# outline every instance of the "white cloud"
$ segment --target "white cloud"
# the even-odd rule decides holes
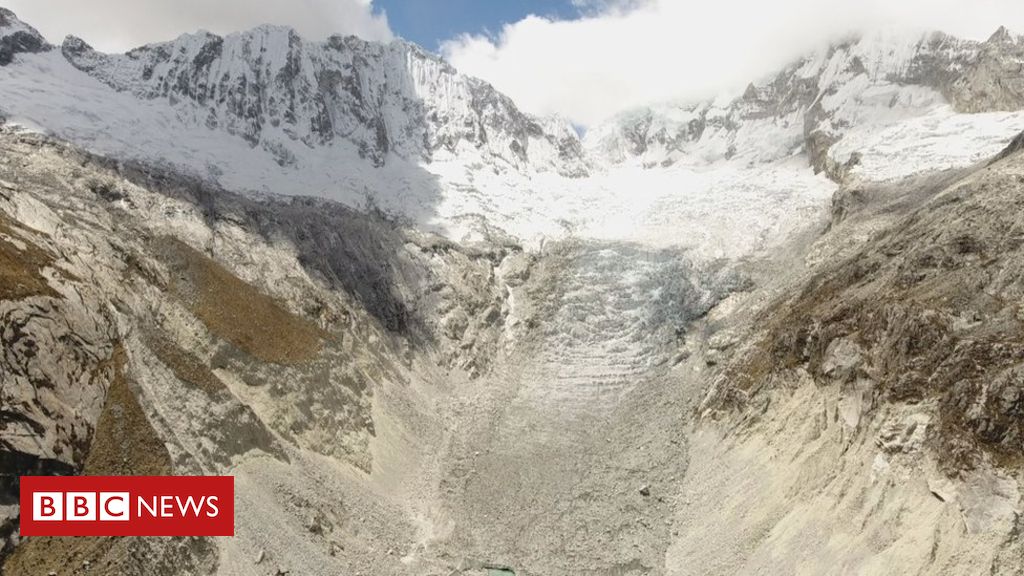
[[[374,13],[371,0],[0,0],[0,4],[14,11],[21,19],[37,28],[49,41],[59,43],[67,33],[79,36],[100,50],[123,51],[147,43],[172,39],[183,33],[204,29],[221,34],[247,29],[265,23],[290,25],[308,38],[321,39],[335,33],[356,35],[373,40],[386,40],[392,37],[385,15]]]
[[[741,88],[750,81],[784,65],[803,54],[855,30],[888,27],[943,30],[966,37],[985,38],[1001,24],[1024,32],[1024,2],[1011,0],[573,0],[583,14],[579,19],[556,21],[534,16],[506,26],[497,37],[463,36],[444,43],[443,54],[461,71],[486,79],[515,99],[526,110],[540,114],[558,113],[581,125],[590,125],[618,111],[656,101],[711,96],[725,89]]]

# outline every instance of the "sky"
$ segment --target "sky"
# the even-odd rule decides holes
[[[374,7],[386,14],[388,22],[395,33],[432,51],[438,51],[443,42],[467,33],[495,35],[500,32],[505,25],[514,23],[532,14],[552,19],[565,19],[577,17],[581,10],[570,0],[374,0]]]
[[[655,102],[709,98],[725,92],[742,90],[746,85],[835,40],[858,30],[941,30],[965,37],[984,40],[1001,25],[1024,33],[1024,0],[652,0],[624,3],[611,0],[580,17],[566,21],[531,16],[504,27],[498,34],[466,33],[445,43],[441,52],[462,72],[482,77],[512,97],[522,108],[537,114],[561,114],[578,125],[590,126],[617,112]]]
[[[669,100],[696,100],[735,90],[807,53],[856,30],[892,29],[909,30],[937,29],[973,39],[986,39],[1000,24],[1024,33],[1024,0],[88,0],[0,0],[54,43],[73,32],[100,50],[123,51],[148,42],[167,40],[199,28],[222,34],[266,23],[291,25],[309,39],[319,40],[335,32],[384,41],[400,36],[441,54],[463,72],[483,78],[511,96],[526,112],[560,115],[585,128],[626,109]]]

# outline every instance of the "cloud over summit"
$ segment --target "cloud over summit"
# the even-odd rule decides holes
[[[443,44],[444,55],[461,71],[484,78],[516,99],[525,109],[539,114],[558,113],[582,125],[590,125],[618,111],[658,101],[710,97],[725,89],[734,89],[846,34],[873,29],[941,30],[965,37],[985,38],[1001,25],[1024,32],[1024,2],[1010,0],[577,0],[582,17],[572,20],[554,20],[532,16],[507,26],[496,35],[465,35]]]

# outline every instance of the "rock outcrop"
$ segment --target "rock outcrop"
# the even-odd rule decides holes
[[[867,385],[877,401],[935,404],[935,425],[928,437],[936,457],[952,475],[988,462],[1014,463],[1023,457],[1018,366],[1024,359],[1024,326],[1016,303],[1024,286],[1019,243],[1009,231],[1018,228],[1024,200],[1019,192],[1024,159],[1016,150],[984,169],[956,181],[864,244],[851,256],[816,273],[798,293],[766,311],[760,326],[765,332],[743,361],[730,368],[714,401],[723,405],[752,402],[763,388],[786,373],[803,370],[823,385],[834,382],[844,387]]]
[[[693,457],[722,467],[716,474],[695,473],[685,487],[731,510],[709,534],[697,534],[699,513],[711,513],[707,506],[684,515],[692,530],[678,543],[676,553],[693,559],[706,538],[730,543],[719,572],[788,571],[797,565],[824,570],[834,561],[857,573],[888,573],[885,562],[916,563],[918,557],[928,557],[927,573],[970,573],[1013,574],[1019,571],[1021,487],[1024,329],[1019,303],[1024,280],[1018,231],[1021,226],[1024,156],[1012,145],[996,161],[981,169],[860,189],[812,252],[816,263],[807,274],[745,320],[741,341],[715,371],[697,412],[709,430]],[[715,478],[742,470],[761,469],[764,477],[715,486]],[[753,489],[766,496],[754,505],[740,502]],[[859,518],[857,534],[848,533],[842,518]],[[808,552],[807,539],[824,544],[819,552]],[[758,537],[748,532],[759,522]]]

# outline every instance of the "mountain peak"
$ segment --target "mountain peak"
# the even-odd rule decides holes
[[[93,47],[85,40],[75,35],[67,35],[61,44],[62,51],[69,51],[73,53],[79,53],[93,51]]]
[[[990,44],[1014,44],[1017,42],[1017,38],[1013,34],[1006,26],[1000,26],[986,42]]]
[[[263,25],[221,37],[207,32],[182,35],[172,41],[142,46],[122,55],[97,52],[81,39],[69,36],[60,51],[71,65],[114,89],[147,100],[162,100],[174,107],[177,114],[205,128],[221,130],[271,153],[281,166],[296,166],[309,149],[334,146],[354,147],[357,154],[380,168],[392,155],[415,162],[470,153],[481,157],[482,162],[520,169],[552,170],[562,174],[583,175],[587,169],[578,137],[567,123],[525,115],[512,100],[486,82],[462,75],[445,61],[403,40],[384,43],[335,34],[323,42],[307,41],[289,26]]]
[[[1018,79],[1019,57],[1018,38],[1003,27],[985,44],[942,34],[879,30],[846,39],[796,61],[776,74],[748,85],[735,99],[721,106],[708,104],[696,107],[683,103],[654,106],[652,115],[619,116],[608,125],[588,132],[585,145],[598,157],[612,163],[634,159],[645,166],[659,166],[679,162],[702,164],[725,159],[750,163],[774,161],[803,151],[814,168],[840,180],[850,167],[832,160],[829,151],[861,124],[882,124],[916,116],[947,103],[957,112],[988,112],[1018,110],[1024,107],[1024,86]],[[862,97],[866,90],[876,95],[870,100]]]
[[[18,19],[15,13],[5,8],[0,7],[0,66],[5,66],[11,63],[15,55],[19,53],[35,53],[51,48],[37,30]]]
[[[0,29],[11,25],[12,22],[20,22],[20,21],[14,12],[4,7],[0,7]]]

